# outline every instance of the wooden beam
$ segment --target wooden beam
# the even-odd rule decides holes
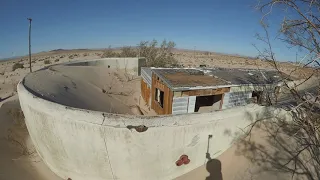
[[[216,95],[223,94],[230,91],[230,88],[220,88],[218,89],[209,89],[197,90],[183,91],[182,94],[190,96],[203,96]]]

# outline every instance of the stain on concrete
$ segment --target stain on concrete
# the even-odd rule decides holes
[[[198,142],[200,138],[199,135],[197,135],[193,137],[191,143],[187,146],[190,147],[195,146]]]
[[[223,133],[223,134],[227,136],[231,136],[232,134],[231,130],[229,129],[225,129]]]
[[[130,130],[134,129],[138,132],[143,132],[147,131],[148,127],[147,127],[143,125],[135,126],[129,125],[126,127]]]

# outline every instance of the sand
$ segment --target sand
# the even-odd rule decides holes
[[[26,76],[24,84],[31,92],[47,100],[64,105],[77,108],[110,113],[123,114],[135,114],[129,109],[138,102],[140,92],[138,87],[140,78],[128,81],[122,74],[116,70],[109,69],[105,67],[89,67],[59,66],[56,67],[51,67],[48,69],[35,72]]]
[[[96,67],[78,67],[76,72],[74,67],[67,67],[57,66],[43,71],[28,75],[25,83],[37,94],[48,100],[75,107],[115,113],[134,114],[139,114],[141,110],[136,108],[142,99],[139,97],[140,91],[140,84],[139,80],[132,80],[128,81],[123,73],[108,69]],[[9,61],[0,61],[0,155],[0,180],[59,180],[59,178],[50,171],[36,153],[25,126],[17,98],[16,85],[22,78],[28,74],[29,68],[27,56]],[[221,165],[221,171],[211,174],[211,179],[217,180],[222,178],[226,180],[231,179],[284,179],[288,177],[287,175],[268,172],[256,173],[260,169],[255,165],[245,155],[237,153],[238,146],[234,145],[215,160],[211,161],[214,167]],[[224,55],[216,53],[185,51],[174,50],[174,55],[178,60],[180,64],[186,67],[199,67],[199,65],[205,65],[209,67],[244,68],[251,68],[272,69],[270,63],[250,58],[231,55]],[[77,60],[93,59],[98,58],[103,52],[100,50],[55,50],[57,51],[44,52],[33,55],[32,64],[33,71],[43,68],[49,65]],[[209,174],[204,165],[185,175],[179,178],[179,180],[198,179],[205,179]],[[281,69],[289,74],[295,67],[301,67],[296,64],[286,63],[280,63]],[[293,75],[300,78],[304,78],[312,72],[310,69],[304,68],[293,73]],[[153,115],[147,108],[140,105],[142,112],[148,115]],[[23,68],[13,70],[12,68],[15,63],[19,63],[23,64]],[[263,142],[261,137],[255,135],[256,141]],[[96,106],[97,102],[104,106]],[[45,78],[48,82],[43,84]],[[76,102],[70,101],[76,99]]]
[[[188,173],[176,178],[176,180],[194,180],[196,179],[217,180],[276,180],[291,179],[291,175],[289,173],[278,171],[280,172],[265,170],[265,164],[260,164],[256,161],[252,161],[251,157],[254,153],[244,148],[244,143],[240,140],[218,157],[212,160],[200,167],[195,169]],[[266,152],[273,152],[274,147],[267,143],[266,137],[267,133],[256,128],[252,133],[252,137],[249,141],[253,144],[260,145],[265,147]],[[203,157],[206,157],[205,153]]]
[[[43,162],[36,152],[34,148],[25,125],[23,115],[19,103],[17,96],[14,96],[1,103],[0,112],[0,176],[0,180],[40,180],[44,179],[49,180],[62,180],[54,174]]]

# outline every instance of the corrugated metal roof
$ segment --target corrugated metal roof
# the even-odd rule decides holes
[[[281,81],[285,78],[291,80],[293,79],[286,74],[280,73],[277,71],[263,70],[243,69],[213,69],[215,70],[211,70],[210,74],[214,74],[213,75],[221,78],[231,83],[232,84],[241,84],[239,85],[246,84],[272,84],[277,83]]]

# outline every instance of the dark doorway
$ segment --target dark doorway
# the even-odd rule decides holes
[[[220,108],[220,102],[222,98],[222,94],[218,94],[220,95],[201,96],[197,96],[196,99],[195,108],[195,112],[210,112],[215,110],[219,110]]]
[[[255,103],[260,104],[262,103],[262,95],[263,91],[253,91],[252,94],[252,98],[254,98]]]

